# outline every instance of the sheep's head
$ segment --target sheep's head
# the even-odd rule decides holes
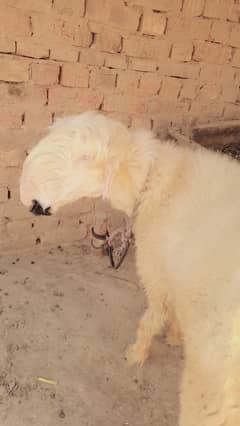
[[[93,112],[88,112],[75,116],[62,119],[52,126],[48,135],[35,146],[25,160],[20,181],[20,195],[22,203],[35,215],[48,215],[56,212],[60,207],[84,197],[92,197],[107,196],[112,177],[123,157],[125,150],[124,146],[128,143],[129,137],[128,130],[121,124],[99,113]]]

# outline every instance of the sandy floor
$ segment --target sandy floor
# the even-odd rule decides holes
[[[91,253],[86,245],[43,252],[26,253],[22,255],[9,255],[0,258],[0,313],[1,317],[0,330],[1,339],[0,354],[0,426],[125,426],[177,426],[179,381],[182,367],[181,350],[168,347],[163,340],[157,339],[154,343],[151,357],[142,369],[138,367],[129,368],[124,358],[124,350],[134,338],[138,321],[144,309],[145,301],[135,274],[133,254],[129,255],[121,269],[117,272],[108,267],[108,260]],[[54,380],[55,384],[39,382],[38,377]]]

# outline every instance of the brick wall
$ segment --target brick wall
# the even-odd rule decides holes
[[[144,125],[156,129],[171,122],[184,123],[194,120],[205,122],[214,119],[234,119],[240,117],[240,0],[233,0],[1,0],[0,11],[0,176],[0,250],[48,242],[53,243],[84,238],[87,232],[86,224],[93,220],[95,205],[92,201],[86,200],[64,209],[57,217],[34,218],[19,204],[18,181],[21,164],[27,150],[39,137],[43,129],[54,121],[55,117],[80,112],[86,109],[100,109],[132,126]]]

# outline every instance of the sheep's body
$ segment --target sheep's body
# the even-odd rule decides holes
[[[81,156],[86,143],[79,139],[74,145],[74,156],[71,168],[78,167],[79,185],[75,188],[74,197],[64,196],[51,201],[46,181],[43,189],[39,182],[39,171],[29,173],[29,164],[36,164],[37,146],[33,155],[29,157],[20,182],[23,203],[29,206],[30,200],[35,199],[42,203],[47,199],[54,211],[61,205],[85,195],[94,196],[105,195],[115,208],[123,209],[129,216],[138,204],[134,226],[136,242],[137,269],[148,299],[149,306],[140,323],[136,343],[127,350],[128,361],[143,363],[148,356],[153,336],[160,333],[164,324],[168,321],[173,328],[177,325],[184,342],[185,364],[181,386],[181,397],[180,426],[236,426],[240,425],[240,264],[240,165],[228,157],[199,148],[193,151],[189,148],[176,146],[170,142],[158,142],[150,132],[141,131],[129,132],[118,124],[102,116],[93,114],[87,124],[91,129],[87,143],[89,158],[87,167]],[[71,133],[76,126],[84,130],[85,122],[81,114],[81,120],[76,120],[73,127],[67,120],[58,130],[65,155],[69,157]],[[51,150],[48,145],[48,153],[57,166],[56,146]],[[102,137],[95,143],[100,130],[96,128],[96,123],[104,128],[105,141]],[[48,135],[48,144],[55,139],[56,128]],[[46,175],[51,175],[51,167],[47,166]],[[61,173],[65,180],[66,170]],[[115,123],[117,134],[114,130]]]

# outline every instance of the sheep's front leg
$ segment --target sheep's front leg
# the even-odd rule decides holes
[[[137,363],[143,365],[149,355],[152,341],[153,337],[161,332],[166,322],[167,317],[168,309],[166,301],[166,297],[160,298],[158,293],[155,298],[157,299],[153,298],[149,301],[149,307],[145,312],[140,322],[137,332],[137,338],[135,343],[128,348],[126,352],[126,356],[127,360],[130,365]]]

